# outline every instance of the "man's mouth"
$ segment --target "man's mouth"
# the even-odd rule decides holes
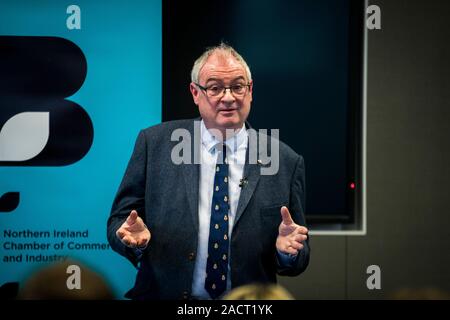
[[[230,112],[235,111],[238,109],[236,108],[227,108],[225,109],[219,109],[219,112]]]

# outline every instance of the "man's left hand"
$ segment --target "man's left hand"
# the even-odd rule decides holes
[[[287,254],[296,255],[299,251],[303,249],[303,244],[301,243],[307,239],[308,229],[295,223],[294,222],[289,211],[287,207],[283,206],[281,210],[282,221],[279,227],[279,234],[276,241],[276,247],[279,251]]]

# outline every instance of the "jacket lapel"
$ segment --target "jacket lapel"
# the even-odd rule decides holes
[[[247,146],[246,157],[246,161],[244,167],[243,179],[244,183],[242,184],[241,191],[238,203],[234,224],[236,224],[242,215],[248,204],[255,190],[260,178],[260,172],[261,172],[259,164],[249,164],[249,158],[250,140]]]
[[[192,216],[192,220],[196,231],[198,233],[199,224],[198,211],[199,189],[199,179],[200,165],[198,160],[193,158],[196,151],[197,156],[200,156],[200,126],[198,126],[198,118],[189,126],[188,131],[190,132],[191,142],[191,150],[193,151],[191,155],[192,164],[182,164],[183,172],[184,179],[188,201],[189,210]]]

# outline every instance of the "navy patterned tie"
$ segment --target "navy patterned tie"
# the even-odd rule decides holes
[[[218,154],[214,181],[210,225],[208,248],[208,254],[206,270],[205,288],[213,300],[218,297],[226,290],[228,273],[229,249],[228,229],[229,213],[228,178],[228,164],[226,158],[226,145],[218,145],[219,154]]]

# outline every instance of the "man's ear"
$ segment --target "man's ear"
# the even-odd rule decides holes
[[[198,87],[192,82],[190,84],[190,91],[191,93],[195,104],[198,105],[198,101],[200,92]]]

